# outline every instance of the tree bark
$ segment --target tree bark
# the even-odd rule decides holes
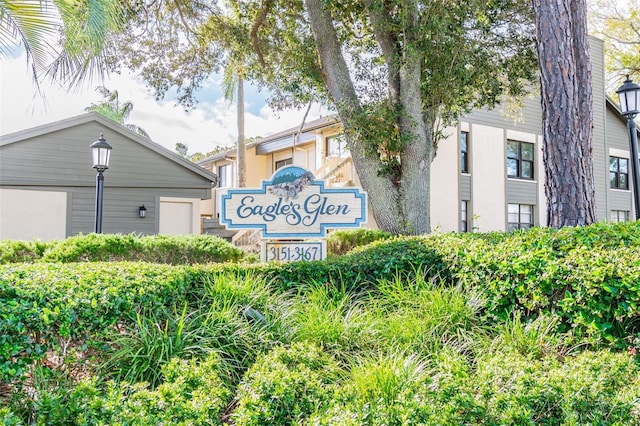
[[[345,61],[341,49],[330,13],[324,9],[322,0],[304,0],[309,16],[310,24],[314,35],[322,68],[322,77],[335,104],[348,137],[350,152],[363,188],[368,193],[369,203],[374,217],[379,227],[389,232],[397,234],[402,232],[403,215],[398,202],[398,192],[390,179],[378,176],[379,162],[377,158],[369,154],[367,149],[359,145],[355,139],[349,135],[356,117],[362,110]]]
[[[592,128],[593,124],[591,67],[588,47],[585,0],[533,0],[536,22],[536,29],[541,87],[543,146],[543,157],[545,168],[545,191],[547,199],[547,225],[555,228],[590,224],[596,221],[592,147]]]
[[[245,128],[244,105],[244,79],[242,73],[238,72],[237,91],[237,129],[238,133],[237,152],[237,165],[238,187],[242,188],[246,187],[246,149]]]
[[[389,70],[390,100],[397,105],[400,113],[398,123],[402,139],[406,142],[400,156],[401,182],[394,182],[390,176],[380,176],[378,172],[381,165],[379,157],[364,146],[359,146],[358,137],[349,139],[351,155],[363,187],[368,193],[373,215],[379,227],[395,234],[424,234],[430,232],[429,194],[430,168],[433,157],[433,142],[431,138],[431,128],[424,122],[421,98],[421,66],[422,54],[417,46],[412,45],[411,29],[406,34],[402,47],[384,27],[384,11],[380,10],[372,18],[375,23],[378,41],[384,51]],[[321,63],[323,80],[337,108],[347,134],[357,132],[356,117],[362,110],[347,67],[330,13],[323,7],[323,0],[305,0],[310,22]],[[418,8],[412,0],[405,3],[409,16],[417,22]]]

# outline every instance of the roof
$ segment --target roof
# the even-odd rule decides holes
[[[0,147],[5,146],[50,133],[66,129],[91,122],[96,122],[125,137],[149,149],[171,161],[191,171],[212,182],[217,182],[217,176],[200,166],[184,158],[178,154],[162,146],[124,126],[95,112],[90,112],[84,114],[57,121],[39,126],[0,136]]]
[[[338,116],[334,115],[325,117],[321,117],[304,124],[301,130],[299,125],[273,134],[268,136],[257,139],[247,144],[247,148],[258,146],[271,142],[287,138],[291,138],[295,135],[313,131],[334,125],[340,122]],[[237,150],[234,148],[229,150],[220,152],[212,156],[203,159],[197,162],[197,164],[201,164],[213,161],[217,161],[235,154]]]

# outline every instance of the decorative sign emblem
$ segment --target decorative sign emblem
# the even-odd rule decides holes
[[[367,213],[367,205],[366,194],[355,188],[326,188],[323,180],[315,180],[311,172],[296,166],[287,166],[278,170],[269,181],[263,181],[261,188],[254,189],[242,188],[229,190],[221,199],[221,215],[220,222],[230,229],[262,229],[262,238],[294,238],[325,237],[327,228],[356,228],[366,221]]]

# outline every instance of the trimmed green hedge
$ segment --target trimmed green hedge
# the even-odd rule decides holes
[[[508,318],[513,311],[522,311],[524,321],[542,315],[558,316],[557,332],[572,332],[576,341],[625,348],[640,338],[640,222],[613,225],[599,224],[588,227],[557,230],[539,228],[516,233],[464,234],[436,234],[425,237],[401,237],[378,241],[326,261],[243,265],[233,264],[196,265],[175,267],[140,263],[44,263],[3,265],[0,269],[0,379],[7,380],[21,376],[25,366],[42,357],[47,348],[56,346],[59,338],[81,339],[99,333],[121,320],[123,313],[141,309],[150,310],[196,300],[205,282],[222,271],[233,271],[240,277],[244,274],[258,274],[266,277],[274,288],[283,291],[321,285],[334,285],[342,291],[375,291],[379,280],[401,273],[409,277],[417,273],[424,274],[430,280],[477,290],[483,299],[485,316],[494,320]],[[61,259],[78,259],[78,251],[91,254],[88,242],[83,250],[75,251],[73,241],[52,250],[49,256]],[[106,251],[114,253],[131,253],[130,247],[139,243],[133,236],[116,237]],[[94,235],[84,241],[111,242],[111,237]],[[207,239],[189,238],[194,247],[197,242],[215,241]],[[166,239],[154,237],[160,247]]]
[[[238,262],[245,258],[245,252],[219,237],[206,235],[185,235],[177,236],[161,235],[145,236],[113,234],[93,234],[79,235],[65,239],[47,242],[31,242],[7,240],[0,241],[0,263],[13,263],[30,261],[55,262],[112,261],[138,261],[179,265],[216,262]]]
[[[48,348],[57,348],[61,339],[97,339],[112,326],[125,318],[127,314],[142,309],[157,309],[171,306],[186,299],[190,293],[192,285],[191,276],[185,268],[166,265],[121,262],[117,263],[54,263],[14,264],[0,268],[0,380],[10,380],[21,376],[26,366],[43,357]]]

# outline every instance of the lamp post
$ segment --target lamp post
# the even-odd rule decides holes
[[[640,219],[640,161],[638,155],[638,148],[637,131],[634,119],[640,112],[640,85],[633,83],[627,74],[627,78],[624,83],[616,92],[619,96],[621,112],[627,119],[627,125],[629,132],[629,136],[632,178],[636,221]]]
[[[102,134],[101,134],[99,139],[92,143],[90,147],[91,147],[93,158],[93,168],[97,170],[96,181],[96,198],[95,221],[95,233],[102,233],[102,216],[103,194],[104,177],[103,173],[107,168],[108,170],[110,155],[112,147],[107,143]]]

